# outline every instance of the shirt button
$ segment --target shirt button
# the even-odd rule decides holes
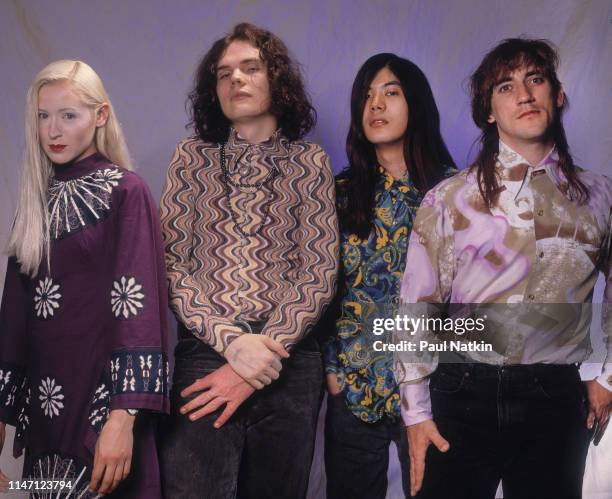
[[[539,215],[537,216],[543,216],[544,212],[543,210],[538,210],[537,214]]]

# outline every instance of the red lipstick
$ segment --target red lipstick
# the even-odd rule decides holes
[[[62,152],[66,147],[66,145],[60,145],[52,144],[48,147],[50,148],[52,152],[57,153]]]

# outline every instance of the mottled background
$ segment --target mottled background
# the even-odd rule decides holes
[[[487,50],[500,39],[520,35],[550,38],[559,48],[562,60],[560,76],[572,106],[566,117],[566,127],[576,162],[599,173],[611,172],[612,140],[610,129],[612,74],[612,4],[608,1],[534,0],[390,1],[282,1],[112,0],[0,0],[0,66],[2,70],[0,93],[0,245],[6,241],[16,203],[20,164],[24,145],[23,114],[26,90],[30,80],[45,64],[60,58],[82,59],[94,67],[104,81],[122,123],[139,173],[149,184],[154,195],[159,200],[168,163],[177,141],[186,134],[185,96],[190,87],[197,62],[207,48],[237,22],[249,21],[270,29],[284,39],[295,57],[300,61],[320,120],[310,139],[323,145],[331,155],[336,172],[345,165],[344,144],[348,121],[350,85],[357,70],[366,58],[377,52],[390,51],[414,60],[430,79],[441,112],[443,134],[458,165],[465,166],[477,131],[470,118],[465,80]],[[323,497],[324,481],[319,444],[311,479],[311,498]],[[18,465],[9,455],[11,436],[0,461],[0,467],[12,476],[18,475]],[[397,465],[392,466],[389,497],[400,497]],[[0,285],[3,281],[6,258],[0,258]]]

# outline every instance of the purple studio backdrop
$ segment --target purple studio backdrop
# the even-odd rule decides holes
[[[248,21],[270,29],[282,38],[301,64],[319,121],[310,139],[321,144],[330,154],[336,173],[345,165],[344,143],[348,126],[350,86],[359,66],[375,52],[394,52],[417,63],[429,78],[440,110],[443,135],[458,165],[462,167],[469,163],[471,145],[479,133],[471,121],[466,79],[488,49],[501,39],[521,35],[550,39],[558,46],[561,57],[560,76],[571,105],[565,121],[572,152],[580,165],[601,173],[610,173],[612,138],[609,129],[612,93],[612,3],[606,0],[580,1],[572,0],[520,1],[484,0],[442,1],[409,0],[397,1],[248,1],[158,0],[136,1],[8,0],[0,2],[0,65],[3,69],[0,114],[0,241],[6,242],[17,200],[20,166],[24,145],[23,123],[25,96],[29,82],[42,67],[53,60],[65,58],[85,60],[101,75],[121,121],[139,174],[148,182],[156,199],[160,197],[169,160],[179,139],[192,132],[186,130],[185,100],[198,61],[211,44],[238,22]],[[324,497],[324,478],[320,433],[308,496],[315,498]],[[16,478],[20,465],[9,457],[10,440],[0,461],[0,468]],[[399,469],[392,465],[388,497],[400,497]],[[3,282],[6,258],[0,259],[0,286]]]

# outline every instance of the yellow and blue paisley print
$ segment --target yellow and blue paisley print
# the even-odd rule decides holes
[[[326,372],[336,374],[349,409],[364,422],[374,422],[380,420],[385,414],[394,419],[399,418],[400,397],[392,372],[392,355],[384,352],[376,352],[370,347],[371,335],[367,329],[372,320],[372,315],[393,306],[398,300],[406,256],[408,239],[414,218],[422,197],[407,177],[397,180],[380,168],[375,194],[375,214],[371,231],[367,239],[362,240],[354,234],[341,233],[341,262],[345,279],[340,283],[341,313],[335,324],[337,333],[326,343],[324,351]],[[338,178],[338,193],[344,192],[341,185],[346,179]],[[339,194],[337,204],[341,206],[347,201]]]

